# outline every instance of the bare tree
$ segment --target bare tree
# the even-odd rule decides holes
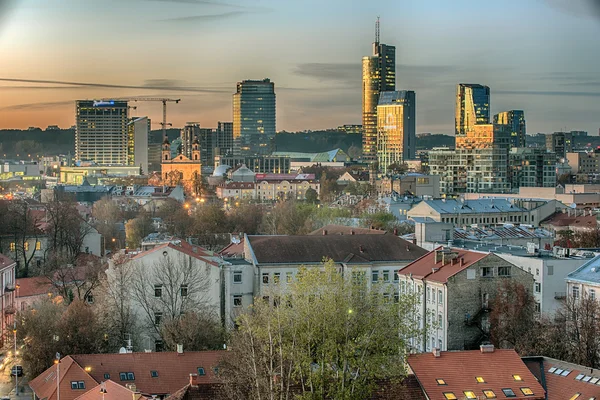
[[[74,300],[93,302],[93,291],[100,286],[101,279],[106,268],[106,264],[99,258],[85,254],[81,254],[73,264],[68,263],[69,260],[60,256],[54,256],[45,263],[41,274],[46,277],[68,304]]]
[[[20,200],[14,200],[8,203],[7,221],[4,221],[8,235],[11,239],[11,243],[14,243],[14,251],[18,264],[17,276],[26,277],[29,275],[29,267],[38,250],[37,244],[42,233],[40,228],[40,224],[42,219],[40,214],[31,210],[27,202]],[[29,246],[31,242],[34,246]]]

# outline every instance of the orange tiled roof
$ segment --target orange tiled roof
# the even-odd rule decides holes
[[[68,356],[61,359],[60,366],[60,400],[73,400],[84,392],[86,389],[79,389],[75,390],[71,389],[71,381],[83,381],[85,388],[90,388],[96,386],[98,382],[93,379],[78,363],[74,361],[72,357]],[[56,391],[57,387],[56,377],[57,379],[57,366],[53,365],[30,382],[29,386],[39,399],[52,400],[57,400],[57,395]]]
[[[114,400],[135,399],[134,396],[135,392],[123,386],[116,383],[111,380],[107,380],[100,384],[99,384],[75,399],[76,400]],[[141,396],[139,400],[148,399],[144,396]],[[105,390],[105,393],[100,392],[103,386]]]
[[[476,262],[490,255],[489,254],[461,249],[450,249],[454,253],[458,253],[455,263],[449,262],[442,266],[442,261],[435,262],[436,257],[435,255],[436,251],[442,249],[442,246],[437,249],[433,250],[409,264],[398,273],[402,275],[407,275],[411,274],[416,278],[420,279],[425,278],[429,281],[444,283],[448,282],[448,278],[460,272],[469,267]],[[433,268],[438,268],[437,272],[433,272]],[[460,259],[464,260],[461,266]]]
[[[588,400],[594,398],[600,398],[600,371],[582,366],[544,357],[525,357],[524,362],[533,373],[540,381],[545,382],[545,389],[547,390],[548,400],[572,399],[579,392],[578,400]]]
[[[40,276],[35,277],[25,278],[16,279],[16,284],[20,286],[17,292],[19,298],[41,295],[49,293],[54,292],[54,288],[50,280],[46,277]]]
[[[467,398],[467,391],[471,391],[480,399],[485,399],[484,390],[492,390],[498,400],[507,399],[519,400],[530,399],[540,400],[545,399],[545,391],[534,376],[514,350],[497,349],[492,352],[470,351],[440,352],[440,356],[436,357],[431,353],[413,354],[408,357],[408,364],[418,380],[421,387],[429,399],[446,399],[445,393],[452,393],[457,400]],[[507,396],[502,389],[511,389],[515,396]],[[533,395],[525,395],[522,390],[527,388],[532,391]],[[481,377],[484,382],[479,384],[476,377]],[[515,376],[519,376],[521,380],[516,380]],[[441,385],[437,380],[442,379]]]

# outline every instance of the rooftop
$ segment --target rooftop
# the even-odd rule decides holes
[[[550,225],[556,227],[569,227],[590,228],[598,226],[596,215],[578,215],[580,216],[571,215],[568,213],[558,212],[540,222],[544,225]]]
[[[387,231],[378,229],[374,229],[354,227],[341,225],[335,225],[331,224],[322,227],[311,232],[307,235],[351,235],[360,234],[358,235],[369,234],[382,235],[387,233]]]
[[[507,350],[488,348],[487,351],[478,350],[468,351],[440,351],[438,357],[431,353],[411,354],[408,358],[408,364],[418,380],[421,387],[429,399],[487,399],[491,398],[500,399],[545,399],[545,391],[538,381],[514,350]]]
[[[445,199],[436,199],[432,200],[423,200],[427,204],[440,214],[467,214],[476,213],[480,214],[514,212],[523,212],[527,210],[516,205],[505,199],[485,199],[469,200]]]
[[[590,283],[600,285],[600,254],[584,264],[576,270],[566,276],[567,281],[575,281],[585,283]]]
[[[136,392],[116,383],[111,380],[106,380],[94,387],[74,400],[121,400],[126,399],[139,400],[148,399],[149,397],[142,396],[138,393],[136,397]],[[100,390],[105,389],[104,393]]]
[[[530,370],[545,387],[549,399],[573,399],[575,398],[583,400],[596,399],[600,393],[600,371],[579,365],[565,362],[550,358],[544,357],[524,357],[523,361]],[[578,393],[579,397],[573,397]]]
[[[47,277],[39,276],[38,277],[22,278],[16,280],[16,284],[19,285],[19,289],[17,292],[18,295],[17,298],[20,298],[33,296],[44,295],[48,293],[54,292],[54,287],[51,281]]]
[[[449,278],[468,268],[473,264],[486,257],[494,255],[486,253],[454,248],[451,249],[439,247],[413,262],[409,264],[398,273],[401,275],[411,275],[417,278],[435,282],[446,283]],[[447,253],[448,257],[442,257],[443,253]]]
[[[170,248],[189,256],[213,265],[218,265],[218,257],[214,253],[199,246],[192,245],[184,241],[179,241],[178,243],[170,242],[161,244],[148,250],[133,255],[132,260],[138,260],[152,253]]]

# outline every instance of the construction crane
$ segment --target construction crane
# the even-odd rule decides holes
[[[177,104],[182,100],[180,99],[160,98],[138,97],[133,98],[119,98],[119,100],[128,101],[135,101],[133,102],[142,101],[158,101],[162,102],[163,106],[163,119],[161,123],[162,128],[163,132],[163,140],[166,136],[166,130],[167,126],[172,124],[167,123],[167,102],[173,102]],[[136,109],[135,105],[133,108]]]

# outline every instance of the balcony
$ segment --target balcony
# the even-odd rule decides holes
[[[555,292],[554,298],[558,300],[566,299],[566,292]]]
[[[7,306],[6,308],[5,306],[4,313],[6,315],[11,315],[16,313],[16,308],[13,306]]]
[[[15,287],[14,283],[10,283],[5,286],[4,290],[5,294],[7,292],[11,292],[15,291]]]

